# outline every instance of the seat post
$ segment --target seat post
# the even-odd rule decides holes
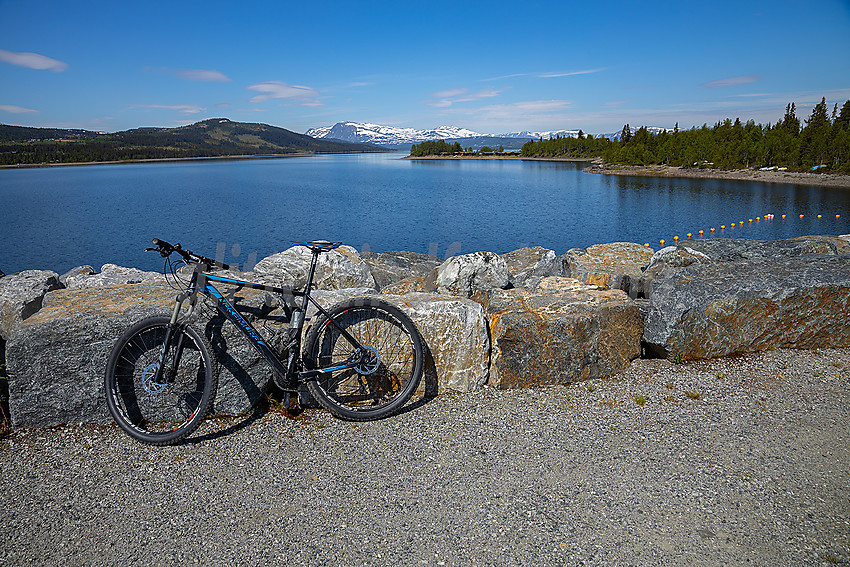
[[[312,257],[305,288],[305,294],[302,300],[301,311],[306,314],[308,300],[307,296],[310,292],[317,264],[317,261],[320,250],[311,247]]]

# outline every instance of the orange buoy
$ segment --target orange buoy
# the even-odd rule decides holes
[[[816,216],[818,217],[816,218],[822,218],[822,215],[820,214]]]
[[[836,219],[839,219],[840,218],[840,214],[836,214]]]
[[[801,218],[804,218],[804,216],[805,215],[801,214],[800,213],[799,218],[803,219]]]
[[[752,223],[753,221],[753,219],[749,219],[749,223]]]
[[[756,221],[759,222],[761,217],[756,217]]]
[[[674,242],[678,242],[679,238],[678,236],[674,236]]]
[[[699,230],[698,234],[701,236],[705,235],[704,234],[704,231],[703,230]]]
[[[648,247],[646,248],[650,247],[650,244],[648,243],[646,243],[645,242],[644,247]]]
[[[716,232],[715,231],[715,228],[711,228],[710,231],[712,233]]]
[[[687,233],[687,238],[690,239],[691,239],[692,235],[692,233]]]
[[[786,214],[782,214],[782,218],[784,219],[786,218]]]
[[[662,238],[660,241],[661,246],[664,246],[665,242],[664,238],[663,240]]]
[[[725,228],[725,225],[721,225],[721,230],[725,230],[726,226]]]

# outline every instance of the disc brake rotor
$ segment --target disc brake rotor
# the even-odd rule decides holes
[[[359,374],[364,375],[369,375],[375,372],[378,368],[380,364],[380,356],[378,352],[374,347],[368,346],[364,346],[363,348],[365,352],[363,356],[356,366],[354,366],[354,370]]]
[[[143,371],[142,380],[143,386],[146,392],[150,394],[157,394],[162,392],[166,386],[166,381],[160,382],[156,382],[155,379],[159,363],[154,363],[147,366]]]

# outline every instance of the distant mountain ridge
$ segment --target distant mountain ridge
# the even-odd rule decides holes
[[[350,122],[339,122],[331,126],[310,129],[304,134],[319,139],[335,139],[349,142],[366,143],[385,146],[418,143],[429,140],[470,138],[481,136],[479,133],[466,129],[453,126],[442,126],[437,128],[424,130],[380,125],[371,123],[362,123]]]
[[[267,124],[234,122],[224,118],[213,118],[182,127],[170,128],[147,127],[112,133],[105,133],[82,130],[47,128],[35,128],[0,125],[0,165],[55,163],[90,162],[211,157],[360,152],[378,152],[387,150],[378,146],[318,139]]]
[[[305,135],[320,139],[332,139],[357,143],[367,143],[387,147],[402,147],[412,144],[418,144],[425,141],[442,140],[449,142],[459,142],[462,146],[503,145],[508,149],[517,149],[527,140],[548,139],[558,137],[577,137],[581,130],[527,131],[513,132],[501,134],[481,134],[471,130],[455,126],[441,126],[431,129],[402,128],[362,122],[347,121],[328,126],[308,129]],[[601,135],[613,140],[619,139],[620,131]],[[671,129],[654,127],[646,127],[652,134]],[[631,132],[637,131],[638,127],[634,127]]]

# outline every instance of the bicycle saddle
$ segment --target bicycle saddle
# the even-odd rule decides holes
[[[316,241],[300,242],[296,242],[295,245],[299,245],[304,246],[309,248],[315,252],[326,252],[334,249],[340,246],[343,242],[331,242],[323,240],[314,240]]]

